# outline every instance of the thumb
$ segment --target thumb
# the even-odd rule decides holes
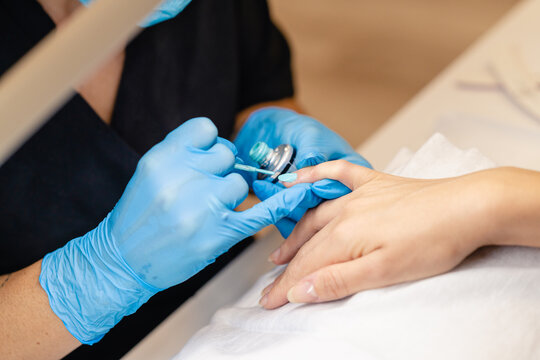
[[[320,180],[314,183],[312,187],[312,191],[318,196],[326,200],[331,200],[336,199],[348,194],[352,191],[349,188],[338,181],[334,180],[324,179],[325,180]]]
[[[226,139],[219,137],[217,137],[216,143],[225,145],[226,147],[230,149],[233,153],[235,157],[238,155],[238,151],[236,147],[233,143]]]
[[[318,205],[322,199],[318,199],[315,195],[313,198],[314,201],[319,200],[315,203],[311,204],[307,204],[305,200],[303,206],[298,206],[285,218],[277,222],[275,225],[279,231],[283,238],[287,238],[291,234],[297,223],[304,215],[309,207]],[[253,184],[253,190],[256,196],[262,201],[266,200],[272,196],[286,189],[283,186],[266,181],[257,180]]]
[[[254,181],[252,186],[254,194],[262,201],[266,200],[272,196],[284,190],[286,188],[279,184],[275,184],[268,181],[261,180]]]
[[[203,117],[194,118],[187,121],[174,130],[169,133],[161,143],[164,146],[177,147],[178,145],[189,146],[205,150],[211,148],[216,143],[218,131],[217,128],[211,120]]]
[[[300,185],[281,191],[264,201],[257,204],[251,208],[242,212],[237,212],[232,215],[237,228],[237,232],[244,236],[250,236],[256,233],[265,227],[276,223],[286,217],[297,207],[305,202],[313,202],[314,193],[312,193],[310,184],[300,184]]]
[[[220,183],[216,184],[216,188],[215,189],[219,199],[228,209],[232,211],[234,209],[244,201],[248,197],[249,188],[246,182],[242,177],[242,176],[236,173],[231,173],[221,179]]]
[[[274,184],[267,181],[255,181],[253,185],[253,190],[256,196],[262,201],[266,200],[278,193],[285,190],[286,188],[279,184]],[[319,205],[323,200],[314,190],[312,196],[307,196],[299,207],[297,207],[287,216],[291,219],[297,222],[303,217],[306,211]],[[328,196],[332,195],[332,190],[324,191],[326,190],[317,189]],[[339,196],[332,197],[332,199],[342,196],[340,192]],[[343,187],[349,191],[346,187],[339,183]],[[330,200],[330,197],[326,198]]]

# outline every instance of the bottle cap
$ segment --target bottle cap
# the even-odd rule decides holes
[[[263,163],[267,156],[272,150],[265,142],[257,142],[251,149],[249,153],[249,155],[252,160],[260,165]]]

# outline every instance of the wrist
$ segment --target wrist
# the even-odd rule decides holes
[[[485,182],[491,190],[491,214],[493,222],[492,230],[486,240],[486,245],[511,246],[540,246],[539,236],[540,232],[540,173],[516,168],[505,167],[491,170],[485,172],[486,178]]]
[[[63,247],[44,257],[39,282],[48,295],[51,308],[62,321],[70,333],[82,343],[91,344],[97,342],[115,325],[124,317],[133,313],[152,296],[160,290],[143,282],[124,261],[109,234],[109,216],[99,226],[85,235],[69,242]]]

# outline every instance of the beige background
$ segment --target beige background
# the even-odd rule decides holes
[[[371,134],[446,66],[515,4],[517,0],[298,0],[269,0],[275,21],[286,34],[293,49],[293,62],[298,98],[308,112],[337,131],[356,147]]]

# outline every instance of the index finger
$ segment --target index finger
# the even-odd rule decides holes
[[[360,186],[370,181],[378,173],[374,170],[372,170],[360,165],[356,165],[345,160],[338,160],[327,162],[315,166],[301,169],[296,172],[297,176],[297,180],[290,183],[283,183],[287,188],[299,183],[313,183],[320,180],[326,179],[337,180],[352,190],[354,190]]]

